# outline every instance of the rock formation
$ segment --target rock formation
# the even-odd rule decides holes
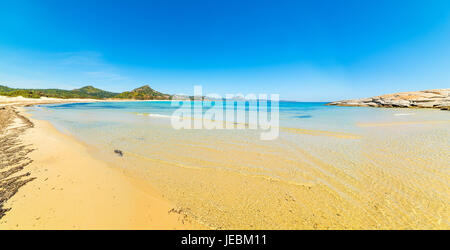
[[[445,110],[450,110],[450,89],[437,89],[433,90],[429,90],[412,92],[406,92],[391,94],[384,95],[368,98],[349,100],[340,101],[329,103],[326,105],[347,106],[377,107],[411,108],[433,108]]]

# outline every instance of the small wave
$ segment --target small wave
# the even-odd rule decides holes
[[[156,114],[146,113],[137,113],[135,112],[133,113],[139,116],[146,116],[160,118],[166,118],[170,119],[174,118],[181,119],[186,119],[199,120],[215,122],[223,122],[225,128],[225,124],[240,125],[242,125],[249,128],[250,124],[245,122],[246,123],[238,122],[227,122],[222,120],[218,120],[201,118],[197,118],[189,116],[179,117],[181,116],[167,115]]]
[[[151,117],[166,118],[172,118],[172,116],[168,115],[154,114],[149,114],[147,115]]]
[[[415,115],[415,113],[396,113],[398,114],[394,114],[394,116],[406,116]]]
[[[437,124],[441,124],[450,123],[450,120],[444,120],[442,121],[415,121],[399,122],[379,123],[357,123],[356,125],[359,127],[376,127],[393,126],[412,125],[422,125]]]
[[[141,116],[157,117],[158,118],[172,118],[172,116],[168,115],[155,114],[147,113],[135,113],[136,115]]]

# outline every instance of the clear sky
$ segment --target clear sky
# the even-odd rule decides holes
[[[168,93],[193,93],[193,85],[202,85],[205,93],[269,93],[279,93],[282,100],[323,101],[370,96],[392,92],[438,88],[450,88],[450,1],[446,0],[365,0],[329,1],[325,0],[265,1],[225,0],[162,0],[158,1],[78,0],[0,0],[0,83],[11,87],[72,89],[87,85],[118,92],[148,84],[158,90]]]

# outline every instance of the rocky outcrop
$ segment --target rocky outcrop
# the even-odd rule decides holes
[[[357,99],[340,101],[329,103],[326,105],[347,106],[377,107],[405,108],[433,108],[445,110],[450,110],[450,89],[437,89],[433,90],[429,90],[413,92],[406,92],[391,94],[384,95],[368,98]]]

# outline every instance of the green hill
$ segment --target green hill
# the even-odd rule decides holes
[[[112,98],[118,95],[117,93],[110,92],[99,89],[92,86],[85,86],[85,87],[78,89],[72,90],[73,93],[78,94],[82,96],[87,96],[94,97],[99,99],[108,98]]]
[[[160,92],[154,90],[147,85],[141,87],[128,92],[124,92],[116,96],[116,98],[128,99],[145,100],[166,100],[170,99],[170,95],[164,94]]]
[[[6,92],[11,91],[11,88],[4,86],[0,85],[0,92]]]
[[[21,89],[9,88],[9,87],[0,85],[0,95],[13,97],[20,96],[27,98],[38,98],[42,97],[59,98],[67,99],[74,98],[97,99],[117,98],[124,99],[149,100],[165,100],[170,99],[171,95],[164,94],[154,90],[147,85],[133,90],[132,91],[120,93],[121,94],[106,91],[96,88],[92,86],[86,86],[82,88],[78,89],[71,90],[51,89]]]

